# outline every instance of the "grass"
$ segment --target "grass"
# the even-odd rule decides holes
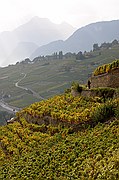
[[[23,90],[15,87],[15,83],[23,76],[21,73],[25,73],[27,74],[26,78],[21,81],[20,85],[25,87],[30,88],[35,91],[41,95],[46,99],[53,96],[54,95],[64,92],[65,89],[70,87],[72,82],[75,81],[80,82],[78,83],[83,84],[87,83],[88,76],[89,78],[95,69],[95,68],[104,64],[111,63],[114,59],[118,59],[119,57],[119,46],[116,46],[111,49],[101,51],[101,55],[99,55],[99,52],[93,52],[91,53],[95,56],[93,58],[87,59],[81,61],[77,61],[73,59],[54,60],[46,61],[41,61],[38,63],[25,65],[21,64],[14,66],[10,66],[3,68],[0,69],[0,95],[6,94],[10,94],[11,98],[4,100],[12,104],[16,104],[16,106],[20,107],[25,105],[29,105],[32,102],[38,101],[39,99],[32,97],[29,98],[33,100],[28,100],[28,94]],[[43,66],[44,62],[49,64],[47,66]],[[25,97],[20,100],[17,100],[21,98],[19,97]]]

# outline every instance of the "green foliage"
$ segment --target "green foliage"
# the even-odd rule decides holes
[[[113,89],[109,88],[108,89],[104,88],[105,89],[101,88],[97,90],[98,94],[97,94],[98,96],[100,92],[100,98],[94,97],[84,97],[80,96],[74,97],[70,94],[66,93],[63,95],[56,96],[45,101],[35,103],[28,107],[17,113],[17,117],[18,119],[22,117],[26,119],[28,122],[38,124],[40,125],[45,124],[45,126],[51,125],[56,126],[58,126],[58,124],[61,124],[67,127],[69,127],[69,126],[74,128],[74,130],[80,128],[84,126],[92,125],[92,126],[99,122],[103,122],[112,117],[117,117],[118,111],[118,105],[119,103],[118,98],[115,100],[109,98],[112,98],[113,92],[114,94]],[[96,89],[93,90],[96,91]],[[46,130],[43,131],[46,132]]]
[[[0,154],[1,152],[0,161],[0,179],[25,179],[23,180],[32,179],[36,180],[39,179],[51,179],[58,180],[79,179],[98,179],[96,180],[105,179],[111,180],[113,179],[118,180],[119,178],[119,120],[115,120],[109,124],[99,124],[92,129],[87,129],[83,131],[77,133],[69,134],[71,132],[69,130],[58,127],[59,131],[50,135],[50,133],[41,133],[38,129],[39,125],[34,125],[33,130],[30,123],[29,125],[25,120],[26,119],[21,119],[22,126],[19,122],[2,127],[0,127],[0,135],[1,145]],[[53,132],[56,128],[49,127],[49,132]]]
[[[66,94],[62,95],[56,96],[45,101],[40,102],[32,104],[32,105],[22,110],[21,112],[17,113],[17,116],[20,117],[25,117],[29,122],[38,123],[38,124],[42,123],[49,124],[52,119],[54,123],[66,122],[72,124],[85,122],[90,120],[90,116],[91,110],[93,111],[98,104],[97,99],[93,98],[79,97],[74,97],[70,94]]]
[[[65,90],[65,93],[71,93],[71,89],[69,88]]]
[[[118,92],[116,92],[116,99],[112,99],[116,90],[109,88],[99,88],[97,89],[92,89],[102,98],[92,97],[80,97],[82,96],[73,97],[69,90],[63,95],[56,96],[47,100],[35,103],[17,113],[15,118],[17,122],[1,127],[0,128],[0,179],[12,179],[10,180],[19,179],[27,180],[34,179],[50,179],[55,180],[82,179],[91,180],[95,179],[99,180],[102,179],[113,180],[111,179],[119,180],[119,102]],[[44,82],[44,78],[39,81],[39,71],[42,78],[44,71],[44,66],[48,76],[51,88],[47,89],[45,85],[41,92],[45,89],[50,90],[57,90],[64,82],[64,78],[70,76],[70,70],[74,77],[74,70],[77,70],[77,62],[72,61],[68,62],[60,60],[60,68],[55,65],[57,76],[52,75],[49,70],[49,66],[52,67],[52,62],[42,62],[46,65],[40,65],[40,72],[38,65],[33,65],[35,69],[34,71],[27,67],[17,64],[21,70],[28,71],[28,76],[24,79],[23,86],[28,86],[30,82],[33,88],[39,92],[38,83]],[[119,60],[118,60],[110,64],[99,67],[98,71],[102,73],[108,72],[112,69],[119,68]],[[6,70],[18,75],[14,79],[12,75],[5,76],[3,71],[2,77],[5,78],[9,77],[8,83],[12,88],[11,81],[16,82],[19,78],[19,74],[10,69]],[[72,87],[76,92],[81,92],[83,87],[77,83],[73,83]],[[21,89],[16,95],[23,94],[17,98],[21,101],[26,95]],[[81,61],[80,65],[85,68],[81,72],[82,78],[86,72],[87,74],[85,63]],[[15,87],[13,89],[8,87],[7,91],[12,90],[9,94],[14,92]],[[52,86],[54,80],[56,81],[55,88]],[[1,85],[3,89],[4,82],[1,79]],[[30,99],[32,94],[28,94],[27,98]],[[87,67],[91,63],[87,62]],[[33,82],[35,76],[36,83]],[[56,84],[61,81],[60,85]],[[68,70],[67,69],[67,64],[69,65]],[[77,73],[75,77],[77,81]],[[69,82],[72,82],[69,77]],[[101,52],[101,58],[103,57]],[[60,71],[63,67],[63,71]],[[14,102],[18,102],[16,99]],[[50,70],[54,70],[54,68]]]
[[[118,60],[111,62],[113,63],[103,65],[98,67],[99,68],[96,68],[93,74],[95,76],[99,75],[110,72],[111,70],[119,68],[119,58]]]
[[[116,39],[111,42],[112,43],[106,42],[102,43],[99,47],[98,44],[93,44],[93,51],[104,50],[111,48],[113,48],[113,47],[118,45],[118,43],[119,45],[118,40],[116,40]]]
[[[82,92],[83,87],[78,84],[80,83],[74,82],[73,82],[71,86],[71,90],[72,89],[80,93]]]
[[[108,99],[113,98],[115,93],[116,93],[117,90],[113,88],[109,88],[109,87],[104,88],[100,87],[102,88],[94,88],[90,90],[93,92],[95,92],[95,95],[103,98],[104,102],[105,101]]]
[[[35,180],[40,179],[52,179],[56,180],[69,179],[94,179],[101,180],[99,179],[119,180],[119,122],[118,118],[119,112],[119,98],[102,101],[98,98],[86,97],[73,97],[70,93],[66,93],[63,95],[56,96],[47,100],[35,103],[17,113],[15,117],[17,121],[12,124],[9,124],[0,128],[0,162],[1,166],[0,173],[0,179],[22,179],[26,180],[33,179]],[[105,90],[99,90],[100,93],[105,92]],[[106,123],[101,124],[101,123],[106,121]]]
[[[82,53],[81,51],[77,53],[79,54],[76,55],[76,57],[77,60],[81,60],[85,59],[85,57]]]
[[[114,101],[115,105],[115,116],[118,120],[119,118],[119,99],[117,99]]]
[[[87,79],[89,78],[96,67],[111,63],[115,58],[119,59],[119,45],[117,45],[109,49],[91,52],[84,52],[85,57],[86,57],[84,61],[76,60],[75,55],[76,54],[72,54],[73,56],[69,58],[61,59],[62,60],[55,59],[45,60],[43,56],[39,62],[39,60],[35,61],[34,62],[33,64],[29,63],[27,64],[19,63],[16,65],[9,66],[4,68],[1,68],[0,73],[0,92],[5,92],[3,93],[10,96],[4,100],[10,105],[22,108],[27,106],[37,101],[40,101],[41,99],[34,96],[27,91],[19,88],[15,87],[15,83],[24,76],[23,75],[22,73],[26,73],[28,75],[18,84],[20,85],[27,88],[27,87],[34,91],[46,99],[58,94],[60,94],[64,92],[64,90],[70,87],[72,81],[78,81],[80,85],[81,84],[87,83]],[[100,57],[99,53],[101,53]]]
[[[93,44],[93,51],[95,51],[99,50],[99,47],[97,43],[95,44]]]
[[[95,124],[96,123],[97,124],[99,122],[104,122],[115,115],[115,104],[109,101],[105,103],[100,105],[99,106],[95,108],[95,110],[92,114],[92,118]]]

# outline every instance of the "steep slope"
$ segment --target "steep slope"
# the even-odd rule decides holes
[[[40,47],[41,48],[37,48],[31,55],[30,58],[32,59],[40,55],[50,55],[54,53],[55,52],[57,52],[63,49],[64,49],[64,41],[62,40],[57,40],[59,41],[55,41],[48,44]]]
[[[1,91],[0,97],[4,94],[8,96],[3,100],[9,104],[16,107],[24,107],[34,102],[39,101],[39,100],[30,93],[28,91],[15,87],[15,83],[24,76],[23,73],[26,73],[26,77],[18,84],[21,86],[31,89],[37,93],[41,96],[46,99],[55,95],[63,93],[66,89],[70,87],[72,82],[75,81],[80,83],[81,84],[87,84],[87,80],[91,75],[94,70],[99,66],[110,63],[115,59],[119,59],[119,47],[118,45],[109,49],[93,52],[91,52],[92,58],[89,58],[79,61],[73,58],[70,58],[59,60],[58,59],[54,60],[53,59],[37,61],[37,62],[31,64],[25,63],[27,64],[20,63],[16,65],[3,68],[1,68],[0,73],[0,93]],[[101,55],[99,53],[100,51]]]
[[[96,98],[71,97],[68,93],[63,96],[58,96],[43,102],[33,104],[29,107],[25,108],[22,112],[17,113],[16,122],[10,124],[2,127],[0,127],[0,154],[1,152],[0,161],[0,179],[33,179],[35,180],[40,179],[52,179],[56,180],[69,179],[98,179],[96,180],[105,179],[112,179],[119,180],[119,174],[119,120],[115,117],[119,116],[119,109],[117,109],[117,104],[119,108],[119,99],[108,101],[106,103],[97,101]],[[77,133],[72,128],[75,123],[77,128],[77,122],[79,125],[82,121],[82,125]],[[55,118],[52,124],[48,124],[48,117],[50,114]],[[89,118],[92,118],[90,126],[85,126]],[[63,123],[64,121],[67,127],[69,121],[70,126],[66,128]],[[37,125],[41,123],[44,117],[44,123],[41,125]],[[60,121],[60,125],[53,123]],[[92,127],[95,121],[96,126]],[[93,116],[91,117],[91,112]]]
[[[71,35],[71,34],[74,30],[75,29],[71,26],[67,24],[63,24],[63,23],[60,25],[52,23],[49,19],[45,18],[34,17],[27,23],[21,26],[14,30],[14,34],[16,34],[18,38],[19,36],[20,41],[31,42],[35,43],[40,46],[43,45],[44,45],[52,41],[66,38],[67,36]],[[61,30],[64,29],[64,32]],[[69,28],[69,33],[68,31]]]
[[[76,51],[76,52],[80,50],[82,51],[87,50],[85,51],[90,51],[92,49],[92,45],[95,43],[99,43],[100,44],[104,42],[109,42],[115,39],[119,40],[119,31],[118,33],[119,25],[119,20],[113,20],[115,21],[99,22],[91,24],[88,25],[77,30],[72,36],[68,38],[65,42],[67,49],[69,46],[69,51],[71,48],[71,51]]]
[[[55,49],[62,50],[64,53],[69,52],[73,52],[86,51],[84,50],[89,51],[92,49],[92,45],[95,43],[99,43],[100,44],[104,42],[109,42],[115,39],[119,40],[119,30],[118,32],[119,26],[119,20],[113,20],[115,21],[99,22],[95,23],[87,25],[87,26],[80,28],[73,33],[69,38],[62,43],[62,46],[58,47],[60,45],[56,43],[54,41],[53,46],[54,47],[50,48],[51,43],[43,47],[38,48],[33,54],[31,57],[35,57],[41,55],[41,54],[46,55],[48,52],[48,54],[55,52]]]

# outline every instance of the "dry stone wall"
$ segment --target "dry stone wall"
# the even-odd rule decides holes
[[[96,76],[92,76],[90,80],[91,80],[91,88],[105,87],[118,88],[119,86],[119,68],[117,69],[111,71],[111,72]]]

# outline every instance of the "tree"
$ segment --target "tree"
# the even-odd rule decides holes
[[[115,38],[114,42],[113,40],[111,44],[113,45],[111,46],[116,45],[118,44],[118,42]]]
[[[55,55],[55,59],[57,59],[57,55],[58,56],[56,51]]]
[[[98,43],[94,43],[96,44],[93,44],[93,51],[95,51],[99,50],[99,48]]]
[[[77,60],[81,60],[85,59],[85,57],[82,53],[81,51],[77,53],[79,54],[76,55],[76,57]]]
[[[59,51],[59,59],[63,59],[63,52],[61,51]]]
[[[100,48],[103,49],[107,49],[111,47],[111,43],[107,43],[105,42],[101,44]]]

